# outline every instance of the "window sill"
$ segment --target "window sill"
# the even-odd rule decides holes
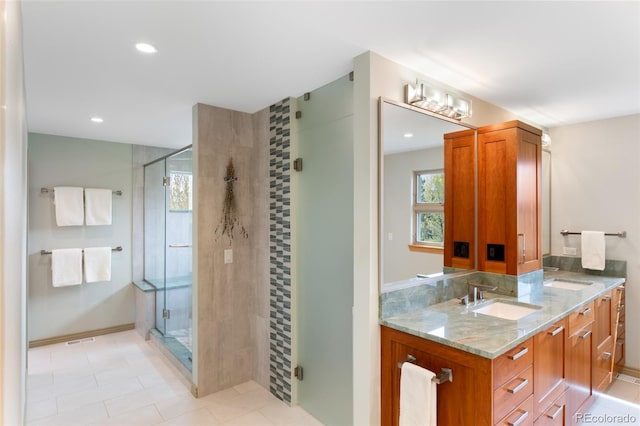
[[[414,244],[409,244],[408,246],[410,251],[431,253],[443,255],[444,249],[443,247],[433,246],[420,245]]]

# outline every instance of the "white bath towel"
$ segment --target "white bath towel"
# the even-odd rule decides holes
[[[85,218],[87,226],[102,225],[112,225],[112,200],[113,194],[111,189],[85,188]]]
[[[82,250],[79,248],[74,248],[72,249],[62,249],[52,250],[52,285],[55,287],[78,285],[82,283]]]
[[[56,218],[56,222],[58,226],[81,226],[84,222],[84,213],[83,188],[77,187],[54,187],[54,199]]]
[[[584,269],[599,270],[601,271],[605,269],[605,237],[604,232],[596,231],[581,231],[581,246],[582,266]]]
[[[111,281],[111,257],[112,251],[111,247],[93,247],[93,248],[84,248],[84,262],[85,282],[89,283],[98,282]]]
[[[433,372],[408,362],[404,362],[402,365],[400,381],[400,407],[399,426],[437,426],[437,385],[431,380],[436,376]]]

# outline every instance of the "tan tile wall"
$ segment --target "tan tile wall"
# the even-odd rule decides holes
[[[197,293],[197,353],[194,359],[197,364],[195,381],[202,396],[252,379],[268,386],[268,328],[264,325],[268,323],[269,260],[268,231],[268,146],[269,140],[268,109],[252,114],[244,113],[198,103],[194,108],[194,161],[197,213],[194,218],[194,242],[197,254],[194,289]],[[238,179],[233,188],[240,221],[249,234],[247,239],[235,234],[230,247],[228,237],[215,235],[214,231],[220,222],[225,194],[224,177],[230,156],[233,160]],[[227,247],[233,249],[233,264],[224,264],[224,251]]]

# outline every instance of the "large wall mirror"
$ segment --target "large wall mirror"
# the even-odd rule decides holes
[[[380,103],[380,232],[380,280],[382,285],[427,277],[440,277],[444,273],[443,265],[444,219],[444,134],[470,129],[457,122],[446,120],[401,103],[381,98]],[[475,163],[468,166],[475,171]]]

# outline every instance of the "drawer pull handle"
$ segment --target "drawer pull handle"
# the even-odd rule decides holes
[[[528,417],[529,413],[528,411],[524,411],[514,422],[507,421],[507,424],[510,426],[518,426]]]
[[[589,314],[592,310],[589,306],[588,308],[587,308],[583,311],[578,314],[584,316]]]
[[[592,333],[592,331],[588,331],[579,337],[582,339],[585,339],[589,337]]]
[[[560,326],[555,329],[552,331],[547,333],[551,336],[555,336],[562,332],[564,329],[564,327],[562,326]]]
[[[528,349],[527,347],[523,347],[520,351],[513,355],[509,355],[508,358],[508,359],[512,360],[516,360],[521,357],[527,353],[528,353]]]
[[[606,302],[611,300],[611,296],[607,295],[608,296],[603,297],[602,301]]]
[[[619,292],[623,292],[625,290],[625,286],[623,285],[620,286],[615,289]]]
[[[529,382],[528,379],[519,379],[522,380],[521,383],[514,388],[512,389],[507,389],[508,392],[512,394],[515,394],[521,390],[528,385]]]
[[[612,353],[608,352],[604,352],[602,358],[603,361],[609,361],[611,359],[612,355]]]
[[[554,413],[550,415],[546,413],[545,412],[545,416],[553,420],[557,418],[562,412],[564,408],[564,406],[555,404],[554,406],[558,408],[557,409]]]

